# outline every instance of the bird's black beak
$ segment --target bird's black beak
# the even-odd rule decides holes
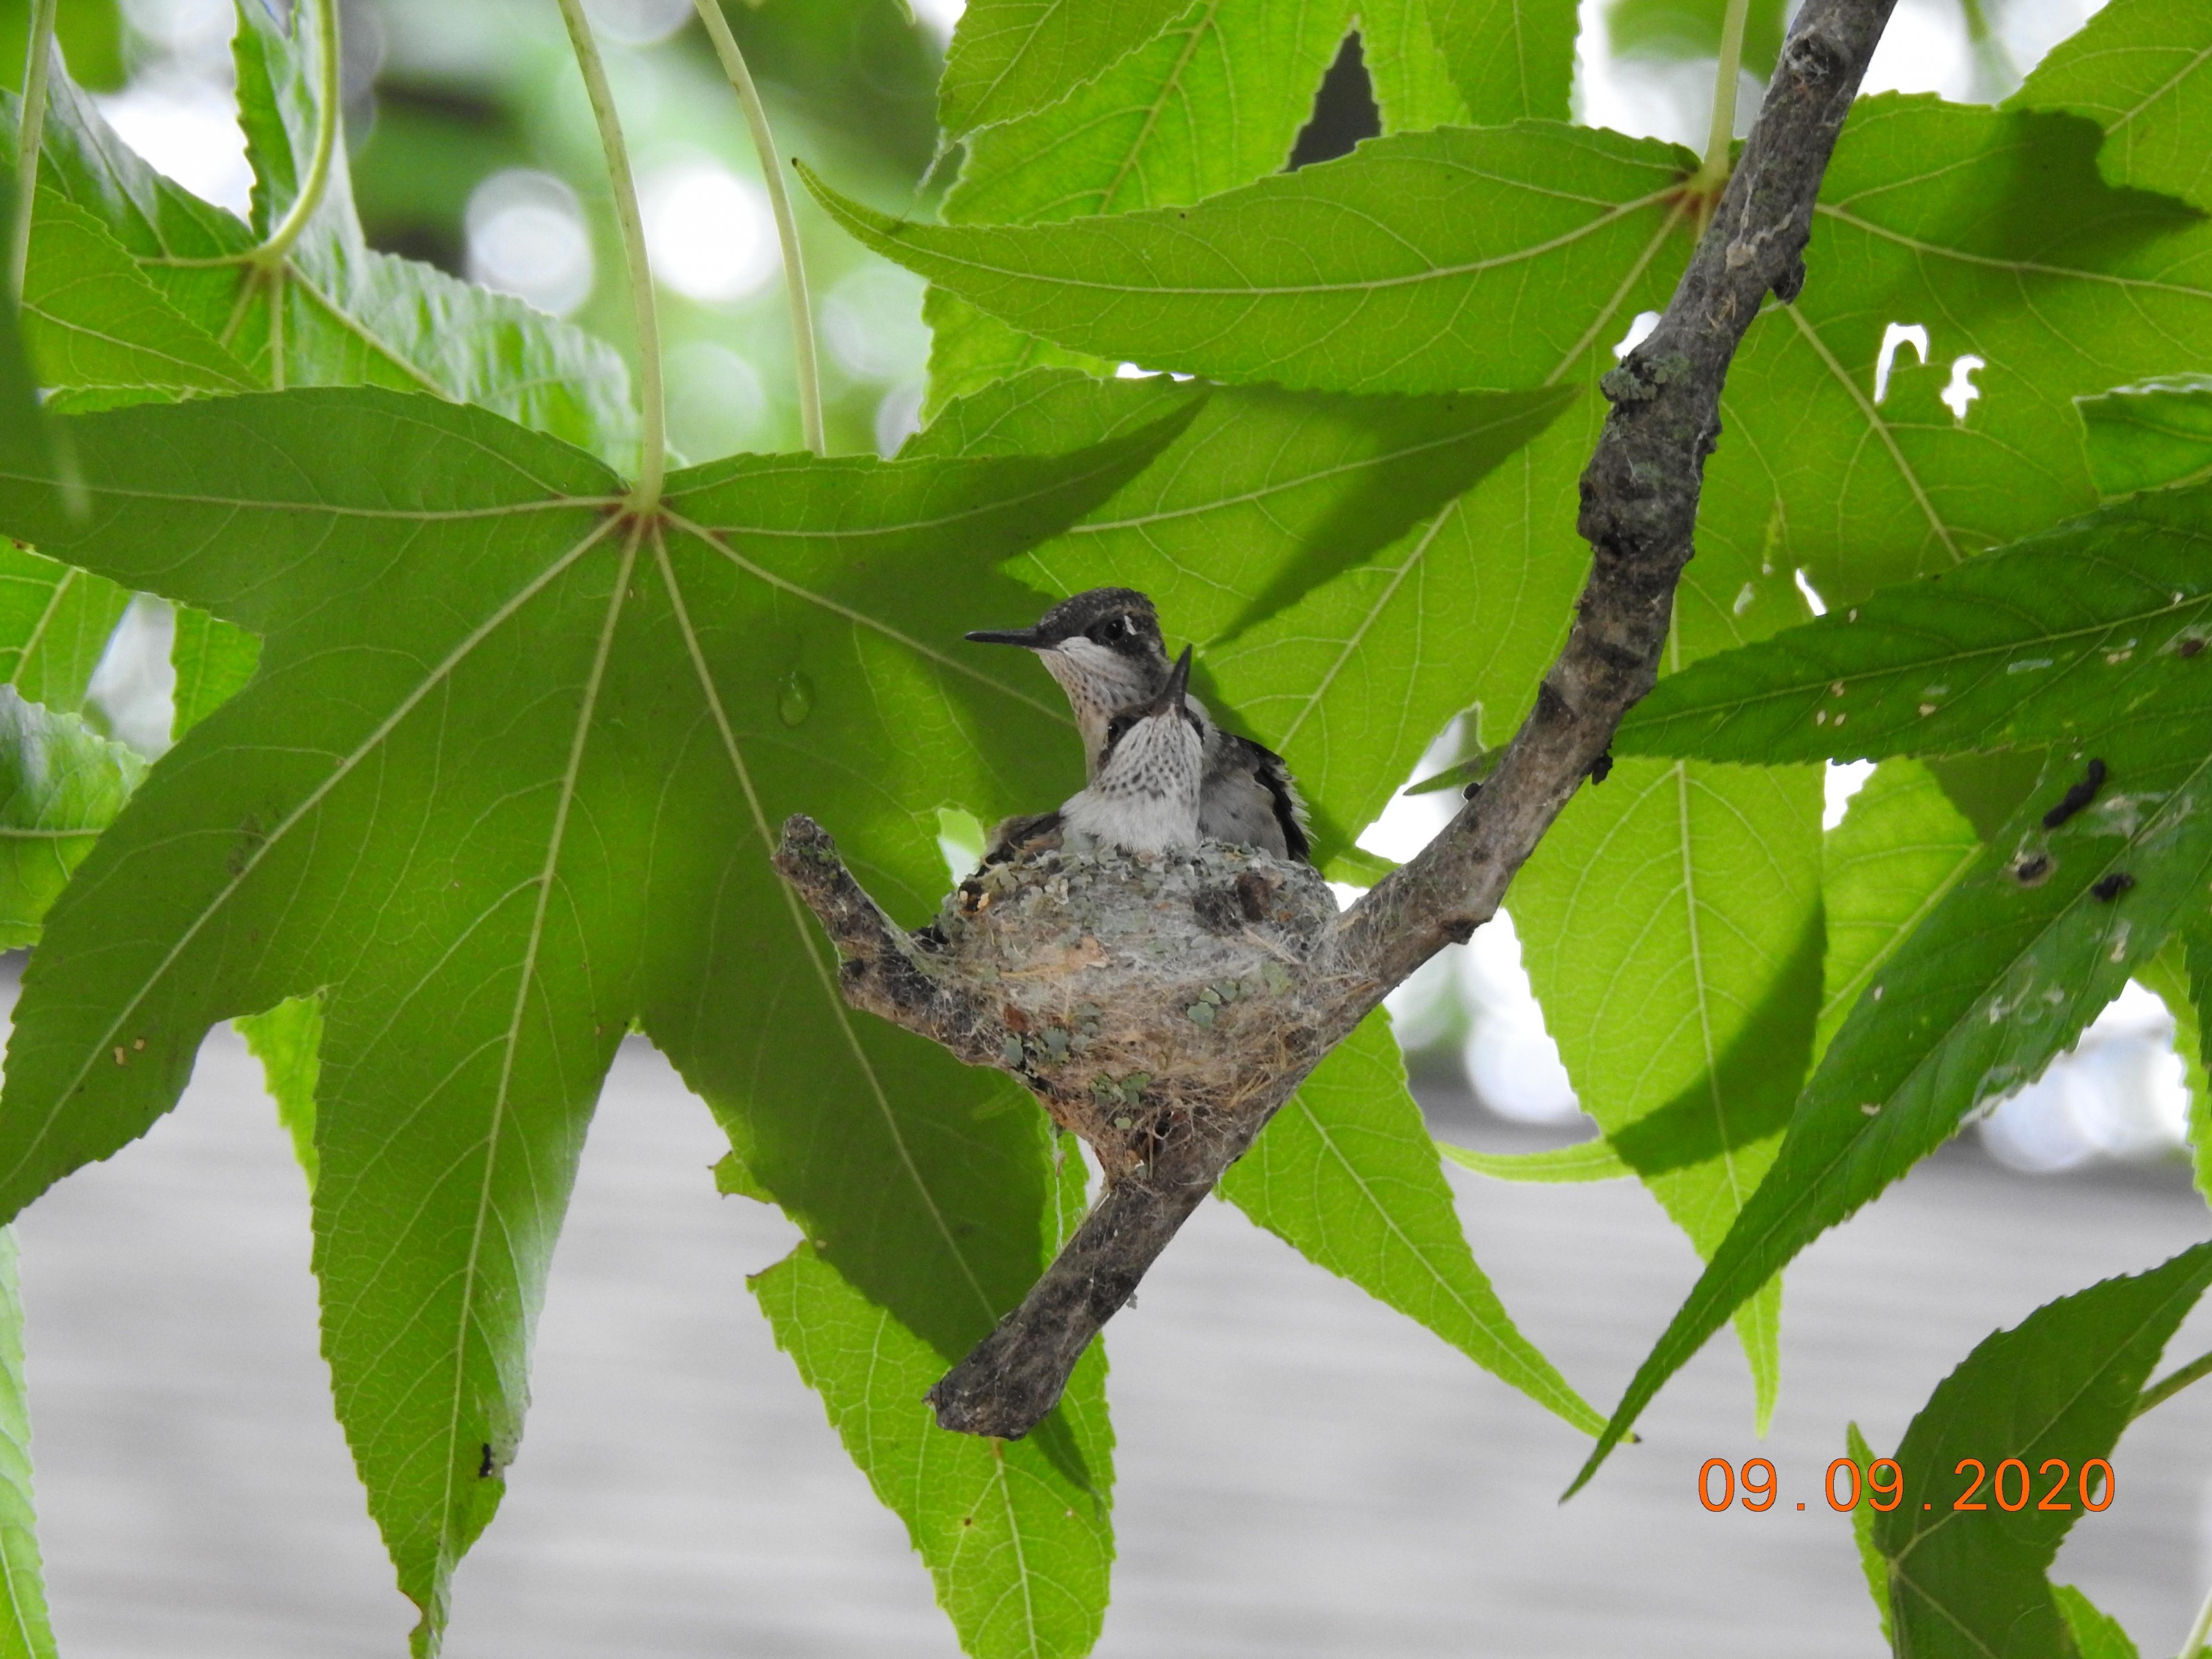
[[[1056,642],[1044,638],[1036,628],[1018,630],[978,630],[967,633],[964,637],[971,642],[1012,646],[1037,650],[1052,648]]]
[[[1159,714],[1180,711],[1183,708],[1193,656],[1193,648],[1187,645],[1175,665],[1160,695],[1151,706],[1148,713]]]

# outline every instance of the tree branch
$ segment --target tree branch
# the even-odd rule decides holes
[[[1595,554],[1570,640],[1492,776],[1431,844],[1340,918],[1316,872],[1212,844],[1179,862],[1018,860],[978,873],[922,934],[903,934],[843,867],[828,836],[805,817],[791,819],[775,862],[838,945],[848,1000],[939,1042],[967,1061],[1010,1071],[1099,1153],[1109,1186],[1042,1279],[929,1396],[945,1428],[1005,1437],[1023,1436],[1054,1406],[1087,1342],[1126,1301],[1173,1234],[1323,1055],[1424,961],[1491,918],[1512,877],[1607,750],[1621,716],[1654,685],[1680,575],[1691,554],[1705,459],[1717,442],[1719,397],[1735,349],[1771,290],[1787,304],[1801,289],[1814,204],[1838,134],[1895,0],[1806,0],[1741,159],[1657,329],[1602,384],[1613,407],[1582,485],[1578,526]]]
[[[1361,977],[1345,1030],[1443,945],[1462,941],[1493,915],[1510,881],[1577,787],[1605,755],[1622,715],[1654,685],[1680,574],[1691,555],[1705,459],[1718,441],[1720,396],[1735,349],[1770,291],[1788,304],[1805,282],[1802,257],[1824,170],[1895,0],[1807,0],[1786,41],[1757,122],[1717,209],[1656,330],[1601,383],[1613,408],[1582,483],[1578,527],[1595,555],[1568,644],[1541,685],[1536,704],[1482,791],[1425,850],[1371,890],[1344,919],[1341,944],[1347,967]]]

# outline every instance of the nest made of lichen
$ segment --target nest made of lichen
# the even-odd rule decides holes
[[[1194,851],[1151,856],[1051,851],[984,868],[947,898],[932,930],[938,969],[957,980],[998,1036],[999,1062],[1036,1091],[1055,1121],[1093,1146],[1110,1181],[1150,1165],[1170,1140],[1226,1133],[1248,1103],[1271,1099],[1270,1082],[1310,1060],[1311,986],[1327,973],[1337,903],[1318,872],[1249,848],[1210,842]]]

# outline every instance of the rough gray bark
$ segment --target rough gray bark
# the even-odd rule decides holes
[[[964,1060],[1012,1071],[1099,1152],[1109,1188],[1030,1294],[929,1395],[943,1427],[1012,1438],[1027,1432],[1054,1404],[1076,1360],[1203,1196],[1328,1050],[1428,957],[1492,918],[1511,878],[1583,781],[1602,765],[1620,719],[1655,683],[1679,577],[1691,554],[1705,459],[1718,441],[1720,394],[1735,349],[1770,291],[1787,304],[1800,290],[1814,201],[1835,141],[1895,0],[1807,0],[1790,34],[1752,136],[1657,328],[1602,384],[1613,408],[1582,485],[1578,527],[1595,553],[1570,640],[1492,775],[1441,836],[1341,917],[1325,920],[1297,875],[1268,861],[1204,855],[1157,881],[1125,866],[1071,909],[1066,864],[1002,869],[939,918],[957,937],[902,934],[852,879],[818,825],[794,817],[775,861],[838,945],[848,999],[943,1044]],[[1012,917],[1040,906],[1054,964],[1030,954],[1009,973],[1006,951],[1028,949]],[[1187,1018],[1206,984],[1245,985],[1237,1018]],[[1002,906],[985,947],[962,932],[963,904]],[[1106,1030],[1072,1017],[1079,985],[1084,1007],[1107,1010]],[[1102,997],[1097,974],[1110,961],[1114,991]]]

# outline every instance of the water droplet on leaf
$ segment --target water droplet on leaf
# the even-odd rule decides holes
[[[813,711],[815,692],[811,679],[800,671],[794,669],[786,673],[778,683],[777,713],[783,724],[791,728],[805,723]]]

